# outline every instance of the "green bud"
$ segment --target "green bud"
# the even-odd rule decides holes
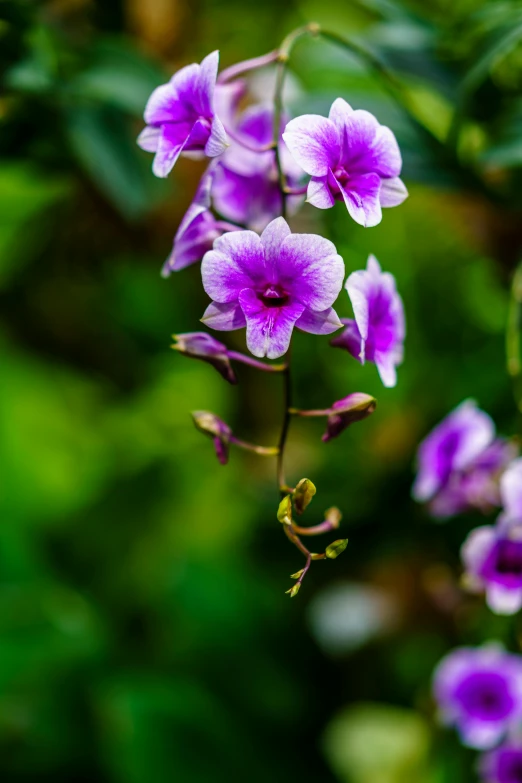
[[[292,574],[290,578],[295,579],[299,579],[299,577],[303,574],[304,570],[304,568],[297,572],[293,574]]]
[[[301,586],[301,585],[300,581],[294,585],[289,590],[285,591],[287,595],[288,594],[289,594],[291,598],[295,597],[299,591]]]
[[[294,491],[293,496],[294,506],[297,513],[302,515],[316,493],[316,487],[309,479],[305,478],[299,481]]]
[[[348,544],[348,539],[340,539],[335,541],[331,544],[326,547],[325,553],[327,558],[332,559],[336,559],[346,548]]]
[[[277,517],[278,521],[284,524],[288,525],[292,524],[292,508],[291,495],[286,495],[280,503],[278,508]]]

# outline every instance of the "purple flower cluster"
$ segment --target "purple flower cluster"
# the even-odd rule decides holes
[[[217,332],[246,329],[246,345],[251,355],[232,350],[206,332],[175,334],[173,348],[184,356],[211,364],[229,384],[238,383],[233,363],[247,364],[263,372],[281,372],[285,389],[284,422],[277,445],[264,446],[241,439],[225,421],[210,411],[193,412],[195,428],[212,440],[219,463],[227,464],[230,447],[277,459],[277,488],[282,497],[277,514],[287,537],[306,558],[304,567],[291,576],[297,581],[286,593],[296,597],[313,560],[333,560],[346,549],[348,539],[335,540],[320,553],[309,550],[299,537],[329,532],[338,527],[341,515],[337,508],[327,509],[323,523],[304,527],[293,520],[292,509],[300,516],[317,490],[309,478],[301,479],[293,488],[285,478],[284,453],[291,416],[319,416],[327,418],[323,441],[328,442],[376,411],[375,397],[355,391],[321,410],[301,410],[290,407],[290,357],[277,365],[263,360],[279,359],[289,352],[294,329],[314,335],[328,336],[342,329],[331,345],[344,349],[361,363],[374,362],[385,387],[397,384],[396,367],[402,362],[405,333],[404,308],[392,274],[382,271],[378,261],[370,255],[366,269],[351,273],[345,285],[354,318],[340,319],[336,305],[345,277],[345,263],[332,242],[317,234],[293,232],[287,221],[305,201],[321,210],[342,201],[353,219],[364,226],[374,226],[381,221],[381,207],[399,205],[408,194],[400,178],[402,161],[395,135],[366,111],[352,109],[341,97],[334,102],[327,118],[309,114],[290,120],[282,107],[286,65],[294,41],[305,33],[318,34],[318,25],[309,25],[288,36],[277,51],[230,67],[218,75],[218,52],[214,52],[198,64],[188,65],[152,93],[145,110],[146,127],[137,141],[144,150],[154,153],[153,173],[166,178],[180,156],[210,158],[193,199],[175,234],[172,250],[161,271],[164,277],[201,261],[202,285],[210,301],[200,321]],[[255,101],[245,73],[278,62],[272,103]]]
[[[333,307],[344,280],[344,265],[333,244],[317,235],[292,233],[281,213],[292,215],[303,202],[306,189],[309,203],[321,209],[333,206],[337,199],[345,203],[352,218],[366,227],[381,221],[381,207],[399,205],[408,194],[400,178],[401,154],[391,129],[384,127],[367,111],[353,109],[341,98],[335,100],[328,118],[307,114],[290,121],[282,113],[280,127],[274,137],[274,104],[249,103],[248,83],[239,77],[252,63],[234,65],[218,77],[219,52],[213,52],[199,64],[188,65],[152,93],[145,110],[146,127],[137,141],[144,150],[154,152],[153,172],[158,176],[168,176],[180,155],[212,158],[175,236],[172,251],[163,268],[164,277],[202,260],[203,285],[212,300],[201,320],[211,328],[222,331],[246,328],[248,349],[257,357],[278,358],[288,350],[293,328],[324,336],[346,327],[331,344],[345,349],[361,362],[375,362],[385,387],[396,385],[396,366],[402,361],[405,324],[403,305],[391,274],[382,272],[377,260],[371,255],[366,269],[351,274],[345,285],[354,311],[354,319],[340,319]],[[271,55],[259,59],[259,66],[274,61]],[[307,174],[312,176],[307,187],[301,185]]]
[[[495,436],[495,425],[489,416],[478,408],[472,399],[462,403],[439,424],[420,445],[418,453],[418,471],[412,492],[414,499],[420,502],[429,502],[430,511],[434,517],[447,518],[473,508],[485,511],[500,505],[499,477],[514,456],[513,445]]]

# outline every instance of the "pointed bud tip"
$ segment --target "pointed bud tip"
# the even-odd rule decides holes
[[[302,583],[298,582],[289,589],[289,590],[285,591],[285,594],[289,594],[291,598],[295,597],[298,593],[300,589]]]

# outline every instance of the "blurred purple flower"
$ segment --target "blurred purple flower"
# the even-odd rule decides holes
[[[518,458],[511,463],[502,475],[500,482],[500,490],[501,500],[505,515],[510,519],[522,522],[522,458]]]
[[[342,333],[331,341],[332,346],[345,349],[363,364],[367,360],[376,364],[381,380],[386,387],[396,386],[396,366],[402,362],[405,333],[405,319],[402,299],[397,291],[394,277],[389,273],[383,273],[376,258],[371,254],[368,259],[366,270],[356,271],[349,276],[345,286],[353,307],[355,319],[341,319],[346,328]]]
[[[192,264],[200,261],[206,252],[212,248],[214,240],[226,232],[237,230],[238,226],[216,219],[210,210],[212,185],[217,169],[211,164],[201,180],[194,199],[182,220],[175,236],[172,251],[165,263],[162,270],[162,276],[167,277],[174,271],[178,271]]]
[[[490,749],[501,740],[509,728],[522,717],[522,657],[507,653],[496,645],[489,644],[479,648],[459,648],[449,653],[439,664],[434,675],[434,694],[438,704],[442,721],[448,725],[454,725],[460,733],[461,739],[466,746],[483,750]]]
[[[501,517],[497,526],[482,526],[471,531],[464,543],[461,552],[466,571],[466,580],[468,588],[475,593],[485,591],[487,604],[494,613],[506,615],[514,614],[522,608],[522,526],[504,524]]]
[[[231,366],[227,347],[222,343],[205,332],[192,332],[172,336],[176,341],[172,348],[188,357],[202,360],[211,364],[222,376],[226,380],[232,384],[236,384],[237,380],[234,372]]]
[[[483,783],[522,783],[522,744],[520,741],[508,740],[506,743],[484,755],[480,761],[479,770]]]
[[[220,54],[216,51],[209,55],[199,64],[191,64],[178,71],[167,84],[162,85],[155,89],[148,100],[144,115],[147,127],[143,130],[138,139],[139,146],[146,151],[154,152],[153,173],[159,177],[166,177],[172,169],[181,153],[197,153],[212,157],[222,154],[227,146],[226,132],[221,121],[214,111],[214,95]]]
[[[402,163],[400,151],[394,135],[390,129],[381,125],[373,115],[363,110],[354,110],[343,99],[339,98],[332,103],[328,119],[318,115],[304,115],[291,120],[286,127],[283,138],[298,164],[312,177],[308,188],[307,201],[316,207],[324,209],[334,206],[336,200],[344,201],[351,217],[361,225],[368,227],[377,225],[382,219],[381,207],[391,207],[401,204],[408,194],[403,182],[399,179]]]
[[[249,107],[240,117],[235,132],[235,138],[219,162],[212,191],[214,205],[218,212],[226,218],[245,225],[257,231],[262,231],[271,220],[282,212],[282,202],[274,150],[254,151],[270,144],[273,139],[273,106],[260,104]],[[302,170],[295,164],[283,142],[280,142],[280,153],[287,183],[290,188],[295,188],[303,174]],[[286,201],[291,215],[303,201],[304,196],[290,196]]]
[[[225,331],[247,327],[247,346],[256,357],[278,358],[287,351],[294,326],[314,334],[330,334],[341,325],[336,313],[331,307],[341,289],[344,273],[344,263],[331,242],[317,235],[291,233],[289,226],[283,218],[278,218],[267,226],[260,237],[252,231],[240,231],[226,234],[215,241],[213,250],[206,253],[202,263],[203,287],[212,300],[202,319],[208,327]]]
[[[412,491],[413,497],[420,502],[429,501],[442,489],[447,485],[454,471],[465,471],[493,441],[495,434],[495,426],[490,417],[478,408],[473,400],[466,400],[437,425],[421,444],[418,451],[418,472]]]
[[[435,496],[430,504],[430,512],[434,517],[445,518],[457,515],[472,509],[477,509],[486,513],[493,508],[501,505],[499,481],[502,472],[516,455],[516,449],[512,443],[498,437],[461,471],[453,470],[446,484]]]

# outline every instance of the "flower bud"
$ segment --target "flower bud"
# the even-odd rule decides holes
[[[236,384],[237,380],[230,363],[227,347],[222,343],[205,332],[196,332],[176,335],[172,337],[176,341],[172,348],[188,357],[202,360],[211,364],[222,376],[226,380],[232,384]]]
[[[301,586],[301,582],[297,582],[296,584],[292,586],[289,590],[285,591],[287,595],[288,593],[292,599],[294,597],[298,594]]]
[[[325,553],[327,558],[332,559],[336,559],[346,548],[348,544],[348,539],[340,539],[335,541],[331,544],[326,547]]]
[[[331,507],[325,511],[325,521],[330,523],[332,529],[339,528],[342,517],[342,512],[336,507]]]
[[[225,465],[228,461],[228,448],[232,431],[228,425],[221,419],[211,412],[203,411],[197,411],[192,413],[195,426],[201,432],[213,438],[216,454],[220,463]]]
[[[302,514],[308,506],[316,492],[316,487],[309,479],[305,478],[298,482],[293,494],[293,500],[295,509],[297,514]]]
[[[354,423],[362,420],[372,414],[376,408],[376,400],[371,396],[364,393],[354,393],[349,395],[341,400],[334,402],[328,412],[327,430],[322,437],[322,441],[326,442],[338,436],[349,426]]]
[[[278,508],[277,517],[278,521],[284,524],[288,525],[292,524],[292,508],[291,495],[286,495],[280,503]]]

